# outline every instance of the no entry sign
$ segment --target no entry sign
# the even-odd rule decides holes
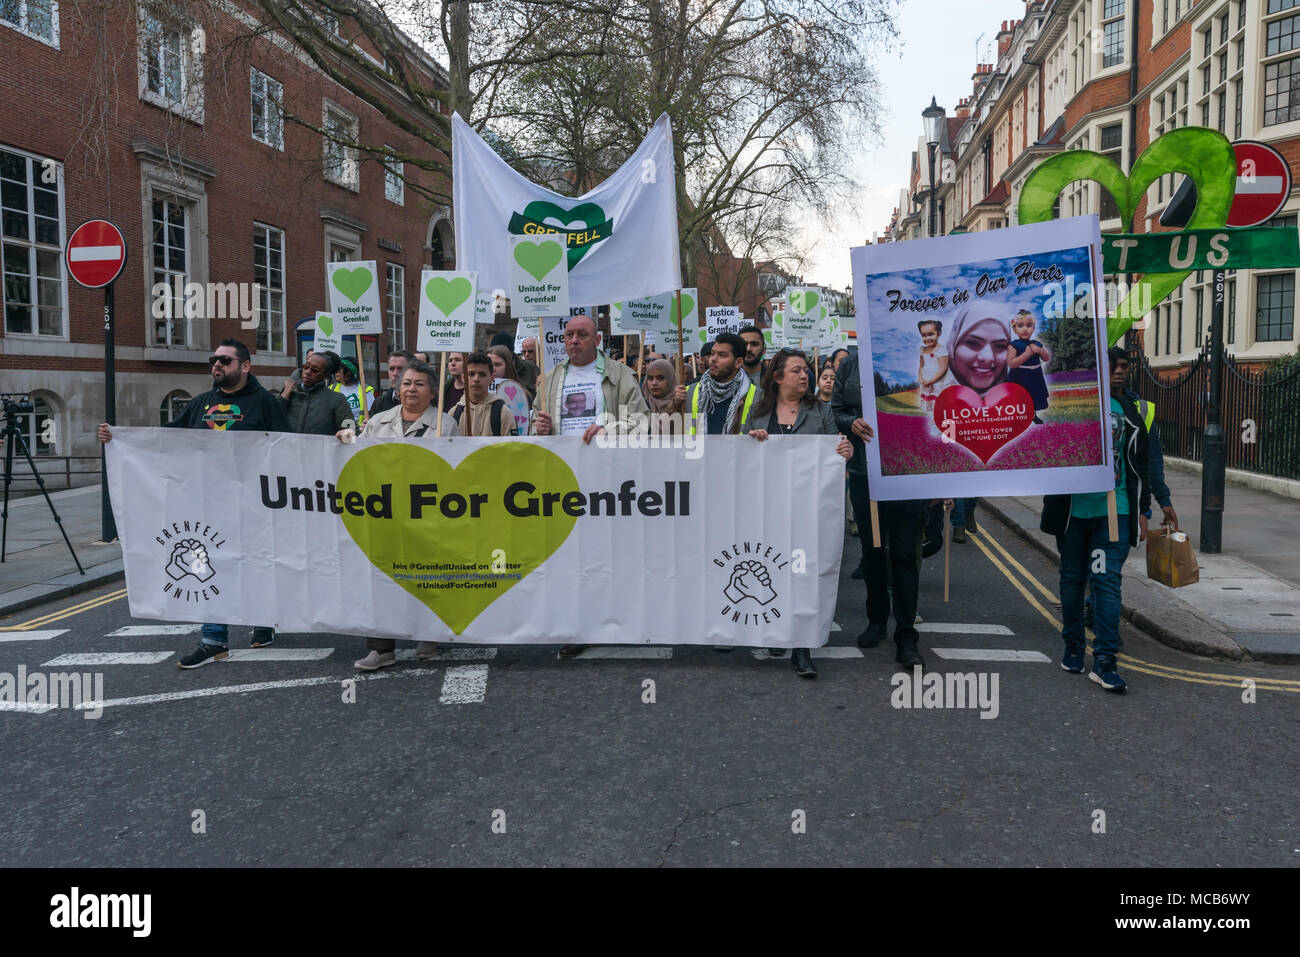
[[[1266,222],[1278,213],[1285,204],[1291,191],[1292,179],[1288,163],[1272,146],[1252,141],[1238,141],[1233,144],[1237,165],[1237,179],[1236,192],[1227,220],[1227,226],[1239,228],[1255,226]]]
[[[127,247],[123,236],[116,226],[109,221],[96,219],[85,222],[74,230],[68,241],[65,251],[65,260],[68,271],[72,278],[82,285],[91,288],[100,288],[112,283],[120,273],[125,264],[127,256]]]

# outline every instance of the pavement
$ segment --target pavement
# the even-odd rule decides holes
[[[105,584],[124,577],[120,545],[116,541],[106,544],[101,541],[101,491],[98,485],[50,493],[50,499],[85,573],[80,573],[45,498],[39,494],[11,500],[9,504],[5,560],[0,566],[0,616]]]
[[[1300,501],[1263,491],[1232,485],[1226,487],[1221,554],[1205,554],[1200,551],[1200,473],[1167,468],[1166,477],[1180,526],[1194,543],[1201,581],[1174,590],[1147,578],[1145,544],[1130,551],[1123,577],[1123,618],[1170,647],[1200,655],[1242,661],[1300,662],[1300,542],[1295,533],[1300,524]],[[1038,530],[1042,497],[981,499],[983,505],[1013,529],[1017,535],[1055,562],[1057,555],[1054,538]]]

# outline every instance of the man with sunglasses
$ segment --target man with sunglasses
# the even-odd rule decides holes
[[[223,340],[209,360],[214,388],[191,400],[182,413],[163,427],[239,431],[288,432],[294,431],[283,404],[275,395],[265,389],[251,373],[251,358],[247,347],[240,341],[230,338]],[[228,628],[226,624],[207,623],[202,625],[202,639],[197,649],[178,663],[181,668],[190,669],[228,658]],[[273,627],[254,627],[251,647],[258,648],[271,644],[275,636]],[[101,423],[96,434],[101,443],[107,443],[112,437],[110,425]]]

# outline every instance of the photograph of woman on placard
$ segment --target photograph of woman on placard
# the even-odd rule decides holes
[[[957,312],[948,339],[951,374],[956,383],[967,387],[982,395],[994,386],[1006,380],[1011,337],[1006,321],[990,314],[990,309],[971,307]]]

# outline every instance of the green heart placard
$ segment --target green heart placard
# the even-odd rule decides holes
[[[425,284],[425,294],[429,301],[445,315],[450,316],[453,311],[467,301],[473,293],[473,286],[468,278],[460,277],[449,280],[442,277],[434,277]]]
[[[1236,157],[1230,141],[1218,131],[1199,127],[1185,127],[1171,131],[1152,142],[1140,155],[1127,176],[1111,158],[1091,151],[1070,151],[1047,159],[1029,175],[1022,189],[1018,217],[1021,225],[1051,220],[1053,206],[1063,187],[1077,180],[1095,180],[1114,197],[1125,232],[1131,232],[1134,214],[1145,190],[1161,175],[1177,172],[1190,176],[1197,189],[1197,204],[1186,229],[1211,229],[1225,226],[1236,188]],[[1113,345],[1141,316],[1161,302],[1190,275],[1190,271],[1144,275],[1108,321],[1108,342]]]
[[[676,324],[679,315],[684,319],[692,315],[695,308],[695,299],[689,294],[681,293],[683,294],[674,294],[671,303],[671,320]]]
[[[820,301],[817,292],[810,290],[803,290],[805,291],[795,292],[789,297],[790,303],[796,312],[802,315],[806,315],[810,314]]]
[[[346,461],[336,483],[344,502],[353,491],[368,499],[390,484],[391,519],[344,512],[341,517],[348,534],[373,565],[424,604],[458,636],[495,600],[542,564],[566,541],[577,519],[556,508],[557,514],[517,517],[505,509],[506,488],[525,479],[536,491],[516,494],[516,504],[525,507],[530,497],[540,498],[543,492],[567,493],[580,491],[576,477],[566,462],[543,446],[519,442],[497,443],[469,454],[454,468],[428,448],[413,443],[387,442],[362,449]],[[442,579],[428,577],[443,575],[493,576],[498,549],[504,556],[506,578]],[[455,494],[468,503],[471,492],[487,495],[475,518],[465,506],[457,518]],[[412,484],[423,489],[420,519],[412,518]],[[431,568],[427,566],[475,566],[471,568]],[[488,580],[496,582],[496,587],[483,587]]]
[[[564,248],[555,239],[538,242],[521,241],[515,246],[513,254],[516,262],[530,275],[540,282],[559,264],[564,255]]]
[[[333,324],[332,317],[328,315],[322,314],[317,316],[316,320],[318,329],[327,337],[332,336],[333,330]]]
[[[338,268],[333,271],[331,281],[336,289],[355,304],[370,287],[374,278],[367,267],[357,267],[352,269]]]

